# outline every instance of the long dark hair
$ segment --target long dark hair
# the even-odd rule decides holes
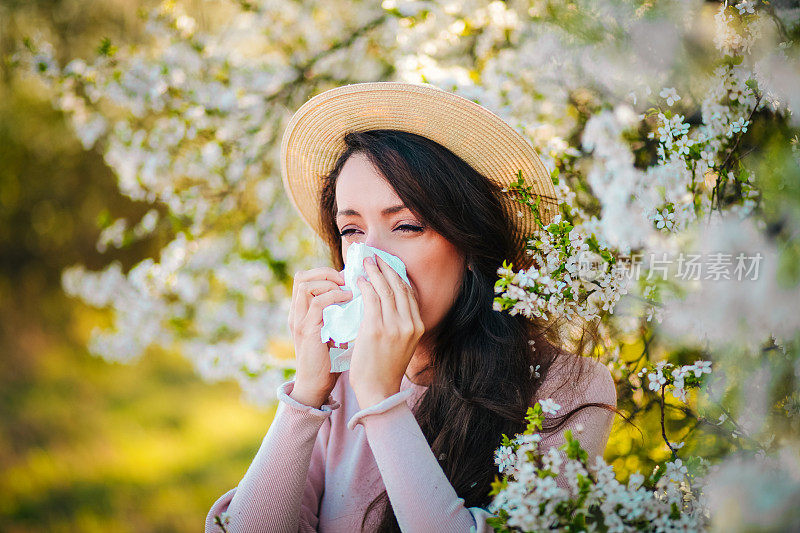
[[[501,187],[481,174],[447,148],[425,137],[403,131],[382,129],[347,133],[344,138],[346,148],[323,181],[319,205],[324,238],[330,248],[332,262],[337,269],[343,269],[341,239],[335,220],[336,206],[335,189],[336,181],[347,159],[355,153],[364,154],[388,182],[407,207],[424,223],[439,233],[463,253],[468,265],[456,301],[435,329],[425,332],[430,348],[429,364],[423,371],[432,377],[430,384],[415,406],[415,418],[448,479],[467,507],[486,507],[492,499],[488,495],[498,469],[494,462],[494,451],[500,444],[502,433],[512,436],[525,430],[525,414],[556,359],[568,354],[560,348],[559,329],[554,323],[493,310],[494,282],[504,259],[520,264],[523,252],[513,241],[513,226],[503,207]],[[361,526],[363,532],[368,516],[380,502],[385,501],[379,531],[390,532],[400,531],[385,489],[367,508]],[[617,412],[614,407],[603,404],[585,404],[557,418],[560,422],[547,428],[553,432],[577,411],[590,405],[602,406]],[[531,365],[539,365],[540,378],[532,379]],[[577,382],[584,365],[573,365]]]

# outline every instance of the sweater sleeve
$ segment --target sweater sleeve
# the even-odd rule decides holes
[[[615,413],[600,407],[590,406],[582,409],[572,416],[555,432],[544,435],[539,444],[539,451],[546,452],[549,448],[561,446],[566,440],[563,434],[569,429],[589,456],[588,464],[592,467],[596,456],[603,456],[611,431]],[[601,403],[616,407],[617,403],[616,385],[607,367],[588,357],[584,362],[588,367],[584,381],[573,386],[574,393],[552,392],[551,396],[561,407],[557,415],[565,414],[574,408],[587,403]],[[566,477],[563,472],[556,477],[556,483],[559,487],[568,488]],[[564,381],[559,378],[554,381]]]
[[[205,533],[218,533],[222,531],[215,521],[215,516],[221,515],[228,533],[256,531],[264,532],[303,531],[316,531],[319,497],[323,490],[324,452],[324,439],[320,439],[320,429],[341,404],[330,395],[320,409],[303,404],[289,396],[295,384],[293,380],[281,384],[276,391],[279,405],[272,423],[255,457],[238,486],[225,493],[212,505],[205,522]]]
[[[413,393],[413,389],[405,389],[355,413],[347,423],[348,429],[354,430],[356,425],[362,425],[385,486],[400,528],[404,532],[429,532],[433,523],[439,532],[483,533],[493,531],[486,523],[486,518],[493,516],[488,510],[480,507],[465,507],[463,498],[459,497],[439,464],[406,400]]]

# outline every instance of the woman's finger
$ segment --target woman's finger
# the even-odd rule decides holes
[[[323,280],[302,281],[294,285],[293,290],[295,295],[293,301],[293,307],[292,311],[295,317],[304,317],[308,313],[309,305],[314,297],[329,291],[336,290],[341,290],[341,286],[335,282],[325,279]]]
[[[414,325],[409,302],[410,292],[411,288],[388,263],[378,256],[377,256],[379,267],[387,280],[395,296],[394,300],[400,327],[406,326],[413,329]]]
[[[352,297],[352,292],[347,290],[332,290],[313,297],[309,306],[305,321],[315,327],[323,324],[322,312],[325,307],[334,303],[350,300]]]
[[[306,297],[298,298],[298,294],[303,283],[314,281],[326,281],[338,285],[344,285],[345,281],[342,273],[330,267],[321,267],[303,271],[297,271],[293,279],[292,292],[292,299],[293,305],[290,314],[290,327],[291,325],[291,316],[302,317],[307,313],[310,298]]]
[[[426,330],[419,309],[419,302],[417,298],[417,292],[414,288],[409,286],[409,289],[406,293],[407,296],[412,319],[420,336]]]
[[[373,263],[366,258],[364,262],[366,271],[369,275],[369,279],[375,292],[379,296],[381,305],[381,313],[384,325],[389,326],[392,321],[396,320],[396,311],[395,295],[393,290],[378,266],[377,262]]]
[[[315,280],[328,280],[343,285],[345,281],[342,273],[331,267],[320,267],[312,269],[296,272],[293,281],[292,299],[296,297],[298,285],[303,282]]]
[[[370,282],[362,276],[358,276],[357,283],[362,295],[364,307],[364,315],[362,321],[362,329],[365,324],[383,324],[381,304],[381,299]]]

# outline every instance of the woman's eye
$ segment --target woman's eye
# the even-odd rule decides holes
[[[405,225],[401,225],[396,229],[407,232],[409,231],[416,232],[420,232],[424,229],[422,227],[408,224],[403,224]]]
[[[419,232],[423,231],[423,227],[409,224],[404,224],[397,227],[396,230],[407,232]],[[357,231],[359,231],[354,228],[348,228],[340,231],[340,236],[343,237],[347,236]]]

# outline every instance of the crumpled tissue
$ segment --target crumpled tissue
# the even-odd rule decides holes
[[[346,284],[341,289],[352,291],[353,297],[348,302],[331,304],[323,309],[323,325],[321,329],[321,339],[324,344],[333,339],[335,344],[348,343],[347,348],[331,347],[329,351],[331,362],[331,372],[342,372],[349,369],[350,361],[355,344],[355,340],[364,314],[364,306],[363,297],[357,283],[358,276],[370,278],[363,265],[364,258],[378,255],[392,268],[397,272],[404,281],[410,285],[405,266],[401,259],[387,252],[362,243],[353,243],[348,247],[343,276]]]

